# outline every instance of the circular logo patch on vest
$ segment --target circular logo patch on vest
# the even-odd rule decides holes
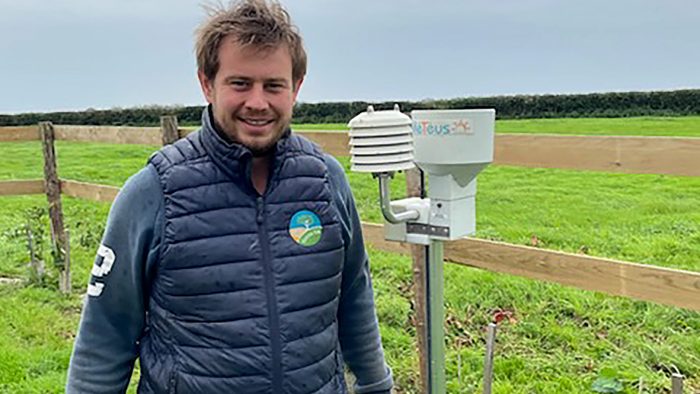
[[[308,210],[303,210],[294,214],[294,215],[290,221],[289,230],[290,235],[298,244],[309,247],[315,245],[320,241],[322,232],[322,226],[319,217],[314,213]]]

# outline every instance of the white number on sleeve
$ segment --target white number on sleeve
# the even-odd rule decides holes
[[[102,278],[109,274],[116,259],[115,253],[111,249],[104,245],[100,245],[97,252],[98,257],[95,262],[91,271],[93,281],[95,279]],[[96,297],[100,295],[104,288],[105,284],[101,282],[96,282],[88,284],[88,295]]]

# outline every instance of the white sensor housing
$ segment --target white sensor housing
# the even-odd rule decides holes
[[[350,140],[351,170],[359,172],[380,173],[392,173],[397,171],[410,169],[414,167],[412,120],[406,115],[400,112],[398,105],[392,110],[375,111],[371,105],[366,111],[356,116],[348,123]]]

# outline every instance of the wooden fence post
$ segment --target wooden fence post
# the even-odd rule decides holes
[[[411,244],[413,281],[416,331],[419,359],[419,392],[424,393],[428,393],[428,365],[429,361],[427,347],[426,301],[426,285],[427,281],[426,274],[426,246],[421,245]],[[421,170],[414,168],[406,171],[406,179],[407,197],[422,197],[423,191]]]
[[[49,213],[51,228],[52,243],[54,255],[54,263],[58,264],[59,272],[59,288],[62,293],[66,294],[71,292],[69,258],[66,253],[68,249],[66,235],[64,230],[64,226],[60,190],[60,182],[58,177],[54,142],[55,138],[53,126],[51,122],[40,122],[39,127],[41,135],[43,148],[44,160],[45,187],[49,208]]]
[[[174,143],[179,139],[178,125],[177,116],[161,116],[160,120],[161,126],[162,138],[163,146]]]

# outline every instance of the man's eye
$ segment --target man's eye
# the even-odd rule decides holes
[[[279,91],[285,88],[283,84],[268,84],[267,87],[269,90],[274,91]]]
[[[243,80],[233,80],[228,83],[231,85],[238,88],[248,86],[248,82]]]

